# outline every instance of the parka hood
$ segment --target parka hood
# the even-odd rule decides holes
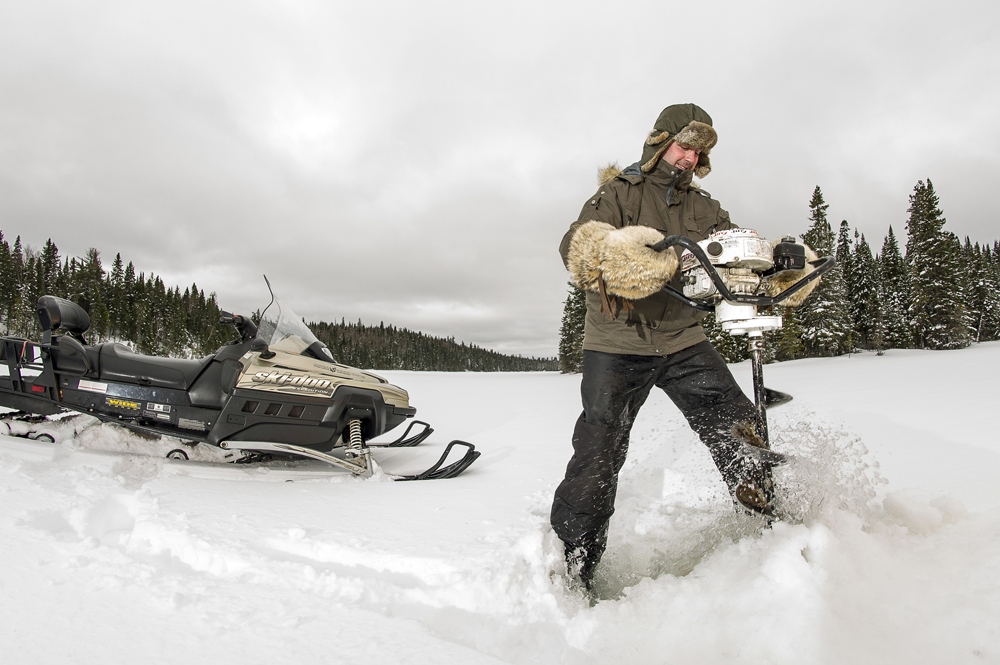
[[[709,155],[710,151],[716,144],[718,139],[717,134],[712,125],[712,119],[704,110],[694,104],[682,104],[669,106],[661,112],[645,141],[640,162],[642,172],[650,173],[671,143],[677,142],[702,150],[694,174],[703,179],[711,170]]]

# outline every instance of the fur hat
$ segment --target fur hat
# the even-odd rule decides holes
[[[656,121],[644,144],[641,165],[642,171],[647,173],[651,171],[671,144],[675,142],[691,146],[701,151],[694,175],[703,178],[711,171],[709,152],[717,143],[717,134],[712,125],[712,119],[704,110],[694,104],[671,105],[663,110]]]

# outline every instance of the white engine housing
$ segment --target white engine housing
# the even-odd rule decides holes
[[[769,242],[759,237],[756,231],[749,229],[731,229],[712,234],[709,238],[698,243],[731,293],[735,295],[756,295],[761,281],[760,273],[773,268],[773,248]],[[779,329],[782,325],[781,316],[758,316],[756,306],[736,303],[723,300],[716,286],[692,252],[686,251],[681,255],[683,294],[691,299],[714,301],[716,306],[716,318],[723,329],[733,335],[749,334],[752,338],[760,336],[763,331]]]
[[[731,268],[747,268],[759,272],[773,268],[773,249],[769,242],[759,237],[756,231],[749,229],[731,229],[714,233],[709,238],[697,243],[705,252],[713,265]],[[690,251],[686,251],[681,255],[682,269],[685,271],[697,265],[697,260]]]

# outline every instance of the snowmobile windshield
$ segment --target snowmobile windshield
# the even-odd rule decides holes
[[[272,302],[265,310],[258,325],[258,335],[267,342],[270,350],[312,357],[327,362],[335,362],[332,354],[326,346],[316,338],[301,317],[297,316],[292,309],[278,297],[272,294]]]

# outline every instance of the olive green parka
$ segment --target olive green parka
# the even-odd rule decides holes
[[[562,239],[559,252],[566,264],[571,238],[581,224],[594,220],[619,228],[629,225],[649,226],[669,235],[680,234],[699,242],[717,231],[733,228],[729,215],[710,195],[692,184],[693,172],[679,169],[659,160],[646,174],[637,163],[620,172],[616,169],[604,172],[599,190],[586,202],[579,216]],[[616,312],[603,311],[601,294],[587,292],[584,349],[619,354],[667,356],[707,339],[699,322],[707,313],[691,308],[663,291],[636,301]],[[672,287],[681,290],[679,275],[673,278]],[[680,247],[669,251],[681,252]]]

